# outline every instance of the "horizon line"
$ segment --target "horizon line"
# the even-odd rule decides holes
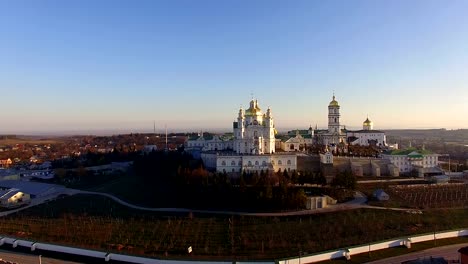
[[[151,129],[81,129],[73,130],[42,131],[36,131],[0,132],[0,136],[86,136],[92,135],[99,136],[107,136],[128,134],[165,134],[165,129],[160,129],[156,130],[156,133]],[[422,127],[418,128],[389,128],[375,129],[378,130],[384,131],[401,130],[468,130],[468,128],[454,128],[432,127]],[[168,134],[180,133],[197,133],[201,131],[200,129],[186,128],[178,128],[176,129],[169,129]],[[211,133],[215,134],[224,133],[231,133],[230,129],[222,128],[212,128],[203,130],[204,133]],[[289,127],[285,127],[277,130],[281,133],[292,131],[299,129],[309,129],[307,128]],[[361,129],[357,127],[349,127],[350,130]],[[318,130],[323,130],[328,129],[319,127]]]

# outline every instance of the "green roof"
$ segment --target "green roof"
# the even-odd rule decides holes
[[[408,155],[413,152],[417,152],[417,155],[416,153],[411,155],[411,156],[420,155],[422,158],[422,155],[425,155],[432,154],[432,152],[422,149],[424,150],[419,150],[413,147],[411,148],[404,149],[398,150],[394,150],[389,153],[392,155]]]

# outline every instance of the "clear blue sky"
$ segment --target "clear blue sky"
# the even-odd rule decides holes
[[[220,128],[230,130],[240,105],[247,106],[253,92],[263,110],[271,106],[278,128],[307,127],[311,124],[325,127],[327,123],[327,106],[334,90],[342,109],[342,123],[350,127],[360,127],[367,114],[378,129],[397,128],[468,128],[468,1],[405,1],[276,1],[272,0],[206,1],[118,1],[36,1],[0,0],[0,77],[1,115],[0,132],[126,130],[151,131],[155,120],[157,129],[162,129],[166,123],[172,130],[192,130]]]

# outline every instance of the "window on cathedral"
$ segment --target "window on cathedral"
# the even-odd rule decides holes
[[[275,163],[275,161],[273,160],[271,160],[271,164],[274,165]]]
[[[222,161],[222,166],[226,166],[226,162],[224,161]]]
[[[255,161],[255,165],[259,165],[259,162],[257,161]]]
[[[231,164],[231,166],[235,166],[235,161],[232,161]]]
[[[250,161],[248,161],[248,166],[252,166],[252,162]]]
[[[262,166],[266,166],[266,161],[263,161],[262,164]]]
[[[287,163],[287,165],[291,165],[291,160],[288,160]]]
[[[280,160],[278,160],[278,165],[282,165],[282,161]]]

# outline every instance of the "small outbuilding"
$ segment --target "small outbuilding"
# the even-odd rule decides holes
[[[373,197],[380,201],[385,201],[389,200],[390,197],[389,196],[383,189],[378,189],[373,192]]]
[[[24,204],[29,203],[30,199],[30,195],[26,193],[21,192],[19,189],[12,188],[12,189],[1,190],[0,193],[0,207],[6,208],[10,208],[20,206]]]
[[[444,184],[449,183],[450,177],[446,175],[437,175],[435,176],[431,176],[429,179],[431,183],[442,184]]]
[[[317,196],[307,197],[306,206],[306,208],[310,210],[324,208],[328,207],[330,205],[334,205],[338,201],[329,196],[325,195],[322,196]]]

